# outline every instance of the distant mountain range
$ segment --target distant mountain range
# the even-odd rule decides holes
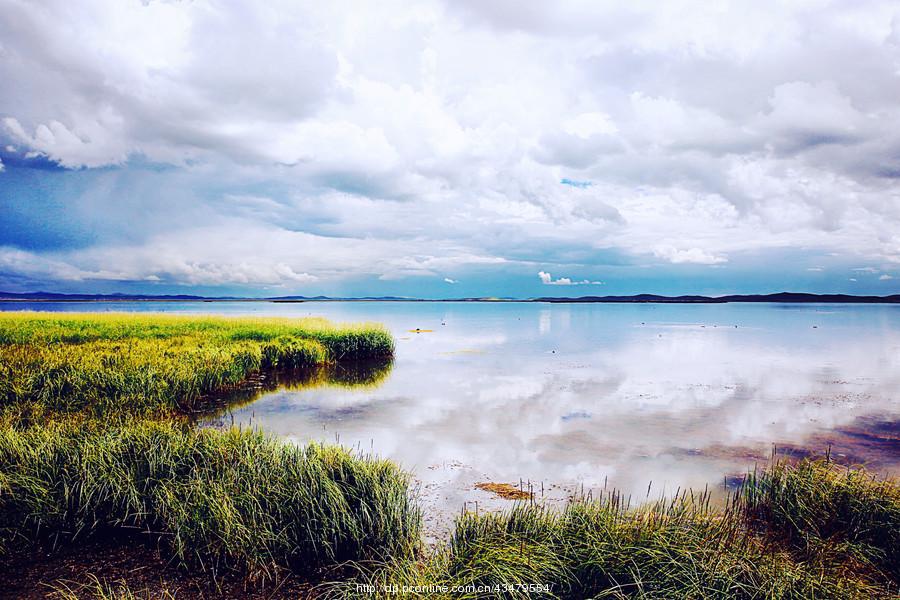
[[[233,297],[206,297],[194,295],[161,295],[127,294],[116,293],[110,294],[69,294],[42,292],[8,293],[0,291],[0,300],[25,301],[145,301],[214,301],[241,300],[241,298]]]
[[[644,294],[625,296],[588,296],[576,298],[550,297],[537,298],[536,301],[562,303],[677,303],[681,304],[702,303],[900,303],[900,294],[887,296],[863,296],[840,294],[820,294],[782,292],[773,294],[753,295],[729,295],[717,297],[711,297],[695,295],[675,296],[674,297],[649,294]]]
[[[617,296],[586,296],[574,298],[564,297],[544,297],[525,299],[486,297],[433,300],[391,296],[372,296],[368,297],[288,296],[257,298],[227,296],[209,297],[193,295],[101,294],[65,294],[45,292],[15,293],[0,291],[0,301],[33,302],[114,302],[118,301],[165,302],[220,302],[227,301],[284,303],[326,301],[375,301],[514,302],[581,303],[661,303],[684,304],[707,303],[868,303],[900,303],[900,294],[885,296],[863,296],[840,294],[817,294],[785,292],[757,295],[730,295],[715,297],[697,295],[667,296],[648,294]]]

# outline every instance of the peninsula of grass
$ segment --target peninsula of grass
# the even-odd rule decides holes
[[[249,380],[364,386],[387,375],[394,348],[393,337],[379,325],[336,325],[321,319],[263,319],[116,314],[0,313],[0,554],[6,558],[76,548],[85,542],[138,543],[158,548],[174,568],[208,574],[215,581],[223,572],[257,582],[276,581],[285,572],[315,579],[320,570],[351,561],[409,557],[419,544],[421,518],[409,490],[408,475],[392,463],[356,454],[342,448],[313,445],[302,447],[254,431],[199,429],[184,417],[208,408],[209,397],[236,395]]]
[[[155,416],[190,413],[198,409],[207,396],[238,385],[257,372],[297,369],[355,361],[391,358],[394,347],[392,336],[379,325],[335,325],[323,319],[263,319],[116,314],[1,313],[0,318],[0,402],[4,413],[12,413],[15,420],[40,420],[49,415],[85,413],[104,418],[121,414]]]

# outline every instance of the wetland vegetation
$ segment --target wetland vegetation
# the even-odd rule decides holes
[[[181,415],[198,410],[210,395],[238,385],[254,374],[279,370],[308,370],[318,366],[362,360],[391,358],[394,340],[386,330],[376,325],[336,326],[323,319],[266,319],[125,315],[55,315],[48,313],[0,313],[0,397],[5,417],[28,421],[73,413],[105,418],[145,416],[158,417]]]
[[[51,547],[73,544],[95,535],[115,535],[124,531],[153,532],[164,544],[175,566],[200,569],[214,574],[236,569],[252,579],[273,578],[279,568],[311,571],[345,561],[410,555],[418,532],[418,512],[409,495],[407,475],[389,461],[358,457],[337,446],[295,446],[246,429],[222,431],[181,427],[176,424],[146,421],[112,428],[57,425],[19,430],[8,428],[0,431],[0,491],[0,542],[6,551],[38,542]]]
[[[120,538],[127,544],[135,532],[160,548],[174,568],[204,571],[212,577],[233,572],[256,582],[277,579],[279,571],[294,570],[310,576],[319,569],[347,561],[410,554],[418,537],[418,509],[410,497],[408,475],[392,463],[338,448],[311,444],[302,448],[255,431],[198,429],[192,425],[194,412],[217,407],[212,401],[254,378],[280,377],[306,384],[370,385],[389,370],[394,339],[378,325],[336,325],[320,319],[265,319],[116,315],[54,315],[42,313],[0,314],[0,552],[8,558],[39,547],[53,551],[99,538]],[[377,368],[360,371],[352,366],[360,361],[375,361]]]
[[[294,372],[300,384],[372,385],[372,378],[344,365],[363,360],[380,360],[375,377],[385,377],[394,346],[389,332],[376,325],[340,326],[321,320],[140,316],[0,314],[0,551],[7,562],[39,550],[51,555],[101,539],[113,544],[149,546],[165,558],[171,571],[203,574],[214,582],[226,577],[245,579],[247,594],[293,575],[315,584],[303,593],[327,597],[422,597],[424,588],[430,597],[691,598],[895,598],[900,580],[900,489],[896,483],[827,461],[778,462],[748,477],[722,506],[705,493],[684,492],[673,498],[634,508],[614,491],[596,501],[578,497],[558,511],[528,499],[501,513],[462,513],[445,543],[429,548],[422,543],[422,519],[409,476],[396,464],[333,446],[293,444],[249,429],[197,429],[191,417],[211,399],[256,377]],[[49,582],[56,597],[186,597],[164,587],[153,591],[95,577],[86,570],[79,585]]]
[[[449,543],[435,551],[426,562],[399,559],[359,575],[359,584],[335,586],[336,596],[361,589],[376,597],[416,597],[415,589],[464,591],[433,593],[433,597],[459,598],[496,597],[621,598],[893,598],[897,592],[898,533],[900,529],[900,491],[895,482],[874,479],[861,471],[845,469],[823,460],[789,464],[781,462],[749,477],[724,507],[711,504],[708,494],[681,493],[677,498],[631,509],[616,492],[596,501],[575,501],[559,512],[528,502],[502,514],[464,514],[459,517]],[[551,593],[541,593],[540,585],[552,585]],[[382,590],[401,590],[400,595]]]

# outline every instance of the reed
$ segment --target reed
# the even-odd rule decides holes
[[[850,475],[825,474],[820,463],[778,464],[748,480],[744,488],[722,508],[710,503],[708,494],[687,494],[630,510],[615,493],[595,501],[575,501],[560,512],[527,502],[501,514],[461,514],[448,544],[419,562],[399,557],[381,565],[359,565],[355,579],[323,586],[324,594],[334,597],[416,598],[424,588],[435,598],[709,598],[734,599],[837,598],[860,599],[896,597],[898,588],[889,571],[890,563],[881,562],[884,572],[873,571],[874,559],[864,565],[844,551],[812,555],[791,543],[802,532],[821,531],[822,521],[845,533],[838,538],[820,538],[820,543],[844,548],[843,540],[855,536],[880,561],[896,550],[897,523],[883,511],[897,497],[897,482],[874,482],[862,472],[852,471]],[[834,486],[854,500],[815,502],[811,498],[835,498]],[[798,527],[788,535],[785,525],[788,521]],[[770,516],[776,512],[784,514],[781,520]],[[801,513],[817,516],[801,520]],[[785,499],[803,496],[804,502]],[[781,490],[772,498],[771,488]],[[875,509],[874,516],[861,513]]]
[[[157,590],[141,589],[136,591],[131,588],[126,581],[109,582],[91,574],[83,584],[70,581],[60,581],[48,586],[52,591],[50,597],[54,600],[82,600],[87,597],[96,600],[177,600],[176,595],[167,589]]]
[[[896,585],[900,584],[900,487],[892,480],[878,478],[861,470],[835,465],[827,458],[816,461],[803,461],[795,465],[779,461],[762,471],[750,474],[737,499],[737,505],[745,521],[758,530],[783,541],[806,560],[833,563],[856,564],[856,568],[874,572]]]
[[[52,425],[22,429],[0,428],[0,548],[9,553],[39,544],[50,548],[73,544],[95,536],[143,532],[150,541],[160,544],[177,564],[215,574],[234,569],[256,580],[276,577],[279,567],[312,575],[318,568],[342,562],[412,555],[419,541],[420,515],[408,489],[408,476],[389,461],[357,456],[342,448],[311,445],[300,447],[247,430],[200,430],[146,421],[123,427]]]

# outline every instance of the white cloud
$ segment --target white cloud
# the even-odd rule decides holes
[[[562,277],[554,280],[549,272],[540,271],[538,275],[543,285],[558,285],[562,286],[581,285],[602,285],[603,281],[593,281],[585,279],[578,281],[574,281],[567,277]]]
[[[10,272],[98,273],[189,282],[310,283],[369,276],[391,280],[451,273],[471,282],[465,269],[517,268],[524,279],[540,263],[573,273],[609,252],[626,264],[719,265],[768,252],[805,252],[806,265],[831,252],[854,264],[900,264],[900,171],[895,164],[900,132],[896,54],[900,43],[900,7],[878,0],[862,5],[786,3],[763,10],[739,2],[711,12],[705,3],[654,4],[459,2],[422,1],[413,10],[404,2],[299,3],[282,0],[242,7],[211,0],[183,3],[88,0],[76,6],[62,0],[33,3],[0,0],[6,17],[0,21],[0,116],[0,143],[25,156],[75,168],[117,165],[81,195],[65,190],[65,206],[82,220],[55,219],[59,227],[97,228],[96,218],[128,205],[131,217],[76,249],[28,250],[29,258],[5,263]],[[99,257],[112,256],[130,268],[110,273]],[[242,258],[191,241],[239,247]],[[597,282],[562,277],[547,284],[580,286]],[[133,172],[133,165],[150,162],[159,173]],[[316,257],[306,240],[329,250]],[[184,189],[193,191],[176,202],[167,197]],[[562,185],[563,181],[591,181],[591,186]]]
[[[448,278],[444,278],[443,281],[449,284],[455,284],[459,283],[459,281],[454,279]]]
[[[787,150],[795,151],[826,144],[853,142],[863,133],[859,130],[865,126],[865,117],[854,108],[851,101],[833,81],[815,82],[796,81],[777,85],[769,101],[771,109],[759,122],[759,127],[767,133],[767,138]]]
[[[129,149],[123,144],[124,140],[115,138],[115,133],[106,128],[101,122],[87,123],[77,132],[70,129],[60,121],[54,120],[37,125],[33,134],[29,134],[16,118],[6,117],[1,122],[16,141],[32,149],[30,156],[46,155],[55,159],[64,167],[94,167],[123,164],[129,158]]]
[[[879,280],[885,281],[894,279],[894,277],[890,275],[886,274],[884,274],[879,277]]]
[[[661,246],[654,249],[654,253],[657,257],[662,258],[672,263],[677,264],[688,263],[710,265],[724,263],[728,261],[727,257],[712,254],[696,247],[683,249],[679,249],[671,246]]]
[[[806,270],[810,272],[822,272],[826,270],[822,267],[810,267],[806,269]]]
[[[408,243],[328,237],[229,220],[225,220],[209,226],[191,229],[187,235],[178,231],[156,235],[139,245],[111,245],[61,253],[46,254],[0,247],[0,272],[13,272],[25,277],[70,281],[113,280],[118,281],[160,281],[198,285],[303,285],[325,280],[333,281],[362,273],[388,280],[415,277],[433,276],[442,269],[477,264],[495,264],[498,259],[466,253],[464,249],[448,250],[441,257],[428,253],[428,243],[411,247]]]
[[[583,139],[588,139],[596,135],[613,134],[618,130],[607,114],[600,112],[588,112],[580,114],[565,121],[562,128],[567,133]]]

